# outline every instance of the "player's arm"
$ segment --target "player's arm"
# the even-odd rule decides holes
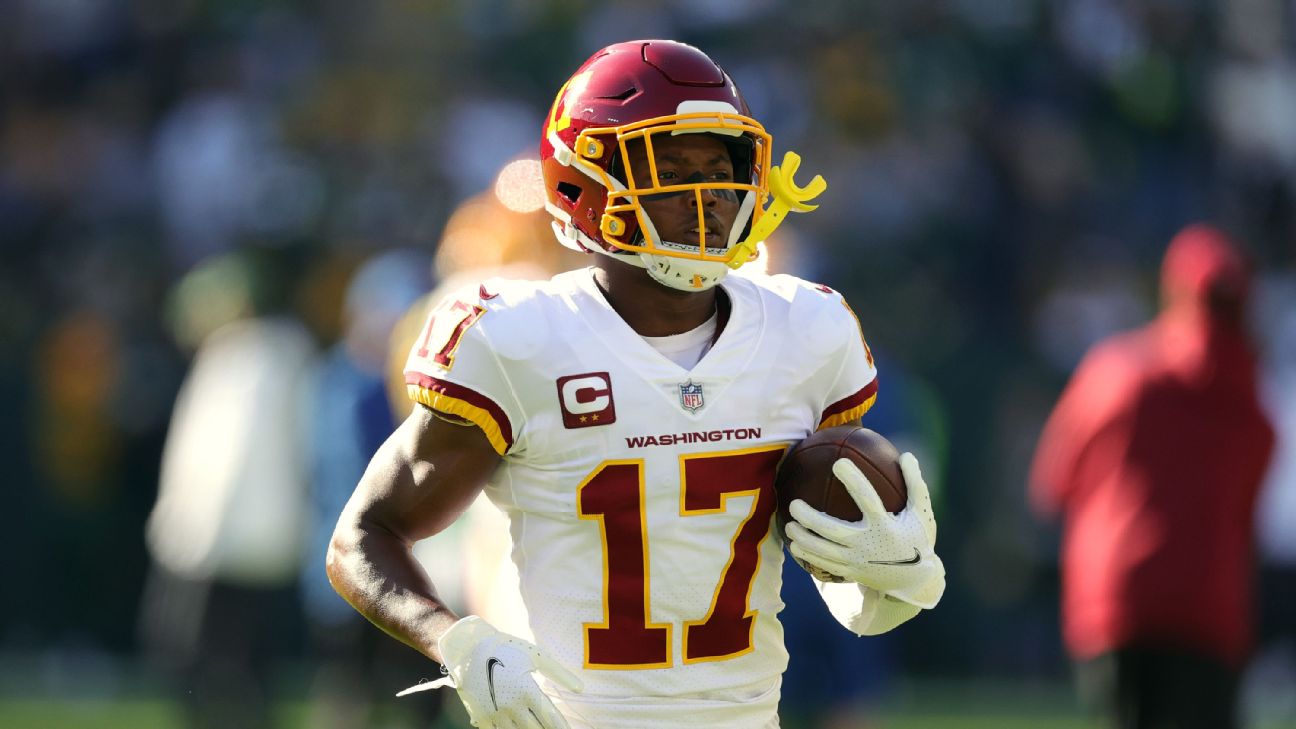
[[[454,424],[437,417],[429,408],[416,404],[409,416],[376,452],[339,519],[328,550],[326,566],[329,579],[340,595],[379,628],[437,661],[442,661],[437,641],[459,618],[441,600],[427,575],[411,553],[413,543],[444,530],[470,506],[502,459],[480,428]]]
[[[440,398],[431,390],[418,388],[419,402],[405,421],[378,450],[338,521],[326,560],[330,581],[342,596],[379,628],[441,663],[450,676],[412,689],[454,686],[477,728],[539,726],[545,729],[565,729],[568,725],[532,675],[537,672],[570,691],[580,690],[580,681],[534,645],[499,631],[477,616],[460,618],[441,601],[427,575],[410,553],[413,544],[446,528],[470,506],[498,466],[510,443],[501,428],[501,419],[482,408],[468,406],[452,397]],[[437,408],[435,412],[420,399],[426,395]]]
[[[834,475],[844,483],[864,515],[860,522],[849,523],[813,509],[800,500],[791,503],[792,522],[788,523],[789,550],[804,563],[850,581],[839,585],[820,585],[820,593],[831,613],[843,626],[861,636],[885,632],[914,617],[920,610],[934,607],[945,587],[944,567],[934,550],[936,526],[927,489],[914,455],[905,453],[900,462],[910,501],[898,516],[888,513],[862,472],[845,457],[834,464]],[[832,337],[845,345],[835,358],[840,364],[820,419],[819,428],[857,422],[871,407],[877,394],[877,370],[858,319],[840,295],[822,286],[815,289],[828,297]]]

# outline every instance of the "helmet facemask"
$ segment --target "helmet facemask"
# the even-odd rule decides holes
[[[580,133],[574,146],[573,165],[597,180],[607,192],[607,200],[599,226],[601,236],[619,258],[645,267],[656,281],[686,291],[706,290],[720,281],[732,266],[737,242],[745,240],[763,211],[770,157],[770,139],[758,123],[723,104],[706,104],[707,111],[692,111],[612,128],[589,128]],[[707,171],[673,169],[669,156],[659,160],[661,150],[673,147],[670,140],[695,134],[719,141],[726,154],[727,175],[712,175]],[[677,208],[668,225],[654,218],[651,210],[661,210],[662,205],[690,206],[697,222],[681,231]],[[611,160],[605,165],[592,163],[599,158]],[[633,259],[621,252],[639,254]]]

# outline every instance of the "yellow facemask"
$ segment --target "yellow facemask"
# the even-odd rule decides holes
[[[807,212],[818,207],[806,204],[826,189],[826,182],[818,175],[804,189],[794,184],[791,177],[799,164],[799,156],[787,152],[782,168],[771,165],[772,139],[757,121],[742,115],[709,110],[665,116],[616,127],[587,128],[576,137],[571,164],[601,183],[609,195],[599,227],[605,241],[621,250],[692,260],[723,263],[735,269],[755,256],[757,243],[768,238],[790,211]],[[690,181],[667,185],[660,184],[653,144],[654,138],[689,133],[709,133],[732,138],[745,137],[751,144],[749,181]],[[696,196],[698,215],[698,239],[690,241],[661,241],[641,201],[652,196],[687,194]],[[706,246],[704,195],[737,195],[740,205],[724,248]],[[641,140],[646,152],[649,186],[639,186],[629,165],[629,144]],[[616,144],[625,168],[625,181],[617,179],[589,160],[602,159],[608,144]],[[641,234],[633,236],[627,217],[632,216]],[[772,193],[775,199],[767,207],[765,203]]]

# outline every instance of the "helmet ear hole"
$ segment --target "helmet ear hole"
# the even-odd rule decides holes
[[[575,206],[582,192],[582,188],[574,183],[563,181],[559,181],[556,185],[556,192],[566,201]]]

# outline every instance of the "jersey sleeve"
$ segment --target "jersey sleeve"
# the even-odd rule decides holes
[[[864,338],[862,328],[857,317],[844,298],[837,292],[821,287],[833,301],[827,303],[833,338],[841,343],[837,355],[840,365],[836,378],[828,390],[817,428],[822,429],[856,421],[873,406],[877,393],[877,373],[872,353]]]
[[[430,408],[440,416],[451,421],[474,425],[480,428],[500,455],[505,455],[513,448],[521,415],[513,389],[489,338],[493,317],[507,316],[508,312],[488,308],[478,299],[475,287],[449,296],[431,310],[409,353],[404,370],[404,377],[409,398]]]

